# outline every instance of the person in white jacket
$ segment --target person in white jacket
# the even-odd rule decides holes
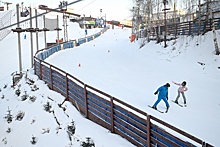
[[[184,105],[186,106],[186,98],[184,92],[188,90],[188,88],[186,86],[186,81],[183,81],[182,84],[174,82],[175,81],[172,81],[173,83],[181,87],[178,88],[178,94],[176,98],[175,103],[179,104],[178,103],[178,100],[180,96],[180,92],[181,93],[184,101]]]

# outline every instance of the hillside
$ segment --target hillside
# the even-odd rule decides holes
[[[152,41],[139,50],[140,40],[133,43],[129,42],[130,29],[126,29],[116,28],[108,31],[95,40],[73,49],[61,51],[48,58],[46,61],[60,68],[82,80],[84,82],[126,102],[179,128],[215,146],[220,146],[218,138],[220,131],[218,125],[220,122],[220,103],[218,91],[220,84],[220,61],[219,56],[214,55],[214,46],[212,32],[209,32],[203,36],[198,36],[190,37],[182,36],[175,41],[168,42],[168,48],[164,49],[162,44],[156,44]],[[18,69],[17,40],[17,33],[12,33],[0,42],[1,48],[1,73],[0,84],[1,89],[0,110],[0,137],[2,146],[21,146],[29,144],[31,147],[31,142],[33,136],[37,138],[37,142],[34,146],[71,146],[71,143],[67,133],[67,127],[74,120],[76,127],[75,140],[71,142],[73,146],[79,146],[86,137],[91,137],[97,146],[134,146],[117,135],[110,134],[107,130],[87,120],[80,115],[70,103],[65,103],[66,112],[57,106],[64,100],[64,97],[57,93],[49,90],[46,85],[35,76],[30,68],[30,50],[29,35],[27,32],[27,39],[22,39],[22,56],[24,71],[30,69],[27,76],[40,89],[35,91],[30,90],[32,86],[25,84],[25,76],[18,85],[20,85],[21,95],[17,96],[15,92],[19,87],[11,87],[11,78],[10,74]],[[157,88],[168,82],[172,85],[169,90],[169,101],[171,108],[167,114],[161,114],[146,106],[151,105],[156,101],[157,97],[153,94]],[[189,89],[186,93],[187,103],[187,107],[181,108],[170,101],[176,98],[178,87],[171,83],[172,81],[181,82],[187,80],[187,86]],[[84,31],[79,28],[77,24],[73,24],[69,22],[69,27],[68,31],[72,38],[84,37]],[[44,106],[48,101],[51,105],[54,112],[49,113],[44,110]],[[12,122],[8,123],[4,118],[9,110],[13,117]],[[15,119],[19,112],[24,112],[24,118],[20,121]],[[48,34],[48,41],[55,41],[54,34]],[[165,106],[163,102],[158,105],[158,109],[165,110]],[[26,100],[22,100],[22,96],[25,95],[25,90],[28,97]],[[36,100],[32,102],[29,96],[35,96]],[[99,30],[91,30],[90,35]],[[218,41],[220,40],[219,30],[217,33]],[[8,128],[11,128],[11,132],[7,133]],[[179,102],[182,103],[182,97]]]

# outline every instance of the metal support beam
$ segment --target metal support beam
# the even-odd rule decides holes
[[[30,35],[31,49],[31,67],[33,67],[33,33],[34,32],[30,31]],[[30,29],[34,29],[32,27],[32,9],[33,8],[29,7],[30,15]]]
[[[19,69],[20,75],[22,71],[22,67],[21,52],[21,43],[20,36],[20,32],[16,32],[18,33],[18,47],[19,61]],[[19,8],[19,4],[16,5],[17,17],[17,28],[20,28],[19,15],[20,17]]]
[[[36,31],[36,44],[37,52],[39,50],[39,46],[38,35],[38,31]],[[35,9],[35,13],[36,19],[35,17],[36,23],[36,27],[38,30],[38,22],[37,13],[37,9]]]

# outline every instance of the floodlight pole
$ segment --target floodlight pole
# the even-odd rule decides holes
[[[166,24],[166,10],[170,10],[170,8],[166,8],[166,4],[169,2],[167,0],[163,0],[164,8],[162,11],[164,11],[164,48],[166,48],[167,47],[166,40],[167,29],[165,28],[167,27]]]
[[[21,75],[22,71],[22,67],[21,52],[21,45],[20,36],[20,32],[16,32],[18,33],[18,47],[19,61],[19,72]],[[17,17],[17,26],[18,30],[20,28],[19,15],[20,17],[19,8],[19,4],[16,5]]]

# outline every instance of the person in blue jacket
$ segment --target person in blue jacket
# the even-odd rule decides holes
[[[163,100],[165,103],[167,108],[166,111],[167,113],[169,108],[170,107],[168,101],[168,89],[170,86],[169,82],[168,84],[167,82],[166,84],[158,88],[156,92],[153,94],[157,95],[158,94],[158,98],[154,105],[151,107],[157,110],[157,106],[160,101]],[[159,92],[159,94],[157,93]]]

